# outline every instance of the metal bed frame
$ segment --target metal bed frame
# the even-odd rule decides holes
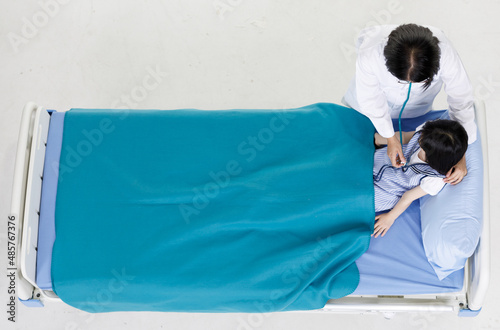
[[[17,269],[17,280],[18,298],[27,306],[43,306],[44,302],[61,301],[53,291],[39,289],[36,283],[36,266],[39,214],[44,163],[50,116],[46,109],[31,102],[26,104],[23,111],[19,135],[13,184],[11,211],[8,219],[15,224],[16,232],[11,237],[16,249],[16,257],[11,268]],[[466,263],[463,289],[458,292],[428,295],[384,296],[356,296],[352,295],[339,299],[328,301],[324,308],[316,311],[323,312],[360,313],[383,313],[386,318],[391,318],[396,312],[451,312],[463,316],[476,316],[481,309],[488,288],[490,272],[490,230],[489,207],[489,170],[485,104],[481,102],[475,104],[477,125],[481,135],[484,172],[483,197],[483,224],[481,238],[475,252]]]

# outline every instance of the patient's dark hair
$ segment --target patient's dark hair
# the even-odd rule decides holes
[[[384,49],[384,54],[386,61],[386,66],[389,72],[400,80],[416,82],[424,82],[424,90],[429,87],[440,66],[440,57],[441,53],[439,45],[439,41],[428,28],[414,24],[405,24],[399,26],[390,33],[387,44]]]
[[[468,137],[467,133],[461,124],[455,121],[449,120],[436,120],[426,122],[422,129],[420,130],[421,134],[419,138],[419,144],[426,154],[426,161],[430,166],[441,174],[444,175],[463,158],[468,146]]]

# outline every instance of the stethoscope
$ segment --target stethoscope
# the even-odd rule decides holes
[[[401,122],[402,114],[410,97],[411,90],[412,84],[410,81],[409,84],[408,91],[406,99],[403,104],[399,114],[399,119],[398,119],[400,139],[401,149],[403,150],[402,126]],[[411,168],[411,169],[417,173],[421,173],[428,174],[427,171],[425,171],[418,169],[418,165],[427,165],[423,163],[420,163],[408,165],[407,164],[407,163],[404,163],[402,168],[401,166],[400,169],[404,172]],[[376,176],[374,176],[374,181],[377,182],[382,178],[382,176],[386,169],[391,168],[397,168],[391,165],[385,165],[380,168],[380,169]]]
[[[378,172],[373,178],[375,182],[379,182],[382,178],[384,171],[389,168],[396,169],[396,170],[401,169],[404,173],[408,170],[410,169],[417,174],[421,174],[425,175],[421,179],[428,176],[440,176],[435,173],[425,169],[429,168],[429,165],[425,163],[413,163],[415,164],[405,165],[402,167],[398,168],[391,165],[386,164],[381,167]]]
[[[418,163],[410,164],[404,163],[403,167],[399,168],[405,173],[409,168],[416,173],[420,174],[424,174],[426,176],[437,176],[434,172],[422,169],[422,167],[427,168],[429,164],[423,163]],[[398,125],[399,123],[400,143],[403,151],[402,125],[401,120],[402,114],[410,97],[410,95],[412,84],[410,81],[409,84],[408,91],[406,99],[403,104],[399,114]],[[377,182],[381,180],[382,176],[386,169],[391,168],[400,169],[388,164],[382,166],[378,172],[374,177],[374,181]]]
[[[400,140],[401,148],[403,151],[403,146],[402,129],[401,120],[402,114],[408,101],[410,97],[411,88],[412,86],[412,82],[409,82],[409,86],[408,90],[407,97],[403,104],[399,114],[399,121],[398,119],[399,126]],[[403,165],[403,171],[405,171],[405,167],[409,166],[405,163]]]

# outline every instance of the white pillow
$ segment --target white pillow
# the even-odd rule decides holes
[[[481,233],[483,212],[483,169],[481,143],[479,136],[474,143],[469,145],[466,154],[466,158],[468,173],[461,183],[454,186],[447,184],[437,196],[425,196],[420,201],[422,238],[426,255],[435,272],[440,280],[455,271],[463,268],[467,259],[474,253]]]

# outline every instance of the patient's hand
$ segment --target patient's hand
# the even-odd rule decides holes
[[[375,220],[376,222],[374,226],[374,231],[372,235],[370,236],[374,236],[376,239],[379,235],[383,237],[387,232],[394,222],[396,220],[391,216],[390,212],[388,213],[384,213],[377,216],[376,216]]]

